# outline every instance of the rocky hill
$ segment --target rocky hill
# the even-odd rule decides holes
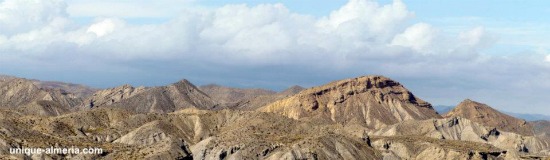
[[[45,89],[39,88],[30,80],[18,78],[11,78],[0,83],[0,104],[0,108],[5,108],[17,110],[23,113],[34,115],[53,116],[68,113],[75,110],[73,108],[82,102],[82,100],[71,93],[57,89]]]
[[[146,113],[168,113],[187,108],[210,109],[216,109],[217,105],[210,97],[197,88],[197,87],[186,80],[182,80],[178,82],[167,86],[153,87],[146,88],[142,87],[135,88],[131,86],[127,85],[109,89],[98,91],[85,101],[82,106],[87,109],[97,107],[120,108],[135,112]]]
[[[407,120],[420,120],[440,117],[430,104],[418,98],[400,84],[388,78],[380,76],[367,76],[337,81],[321,86],[307,89],[293,96],[277,101],[259,109],[258,111],[278,113],[294,119],[325,119],[333,122],[346,124],[351,123],[356,124],[373,129],[393,124]]]
[[[517,133],[523,135],[534,135],[533,127],[527,121],[510,116],[500,112],[496,110],[485,104],[477,102],[467,99],[462,102],[456,107],[451,111],[444,115],[444,117],[462,117],[485,126],[497,128],[498,129],[504,131]]]

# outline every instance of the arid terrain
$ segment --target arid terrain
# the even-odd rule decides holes
[[[443,115],[436,112],[430,103],[419,98],[401,84],[384,76],[365,76],[336,81],[320,86],[309,88],[294,86],[280,92],[263,89],[250,89],[234,88],[217,85],[196,86],[185,79],[165,86],[149,87],[136,87],[128,85],[105,89],[96,89],[80,85],[57,82],[46,82],[8,76],[0,76],[0,159],[223,159],[389,159],[511,159],[550,159],[550,121],[527,121],[507,115],[485,104],[468,99],[459,104],[451,111]],[[13,155],[8,152],[10,148],[27,147],[39,147],[46,148],[51,146],[62,147],[100,147],[106,151],[99,155]]]

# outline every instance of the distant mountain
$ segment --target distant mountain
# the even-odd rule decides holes
[[[528,121],[532,121],[545,120],[550,120],[550,115],[536,114],[525,114],[521,113],[507,112],[503,112],[505,113],[513,116],[519,118],[524,119]]]
[[[89,96],[97,90],[99,90],[85,85],[69,83],[52,81],[44,81],[33,79],[28,79],[26,80],[31,81],[34,85],[40,89],[47,90],[59,90],[63,92],[70,93],[75,96],[82,98],[85,98]],[[4,75],[0,75],[0,84],[8,81],[14,79],[24,79],[12,76]]]
[[[517,133],[523,135],[533,135],[533,127],[524,120],[516,118],[498,111],[489,106],[485,104],[470,100],[471,99],[466,99],[451,111],[444,115],[444,117],[460,117],[465,118],[488,127],[494,127],[500,130]]]
[[[447,113],[452,110],[455,106],[438,105],[437,105],[433,106],[433,108],[441,115],[443,115]]]
[[[517,118],[526,120],[527,121],[547,120],[550,120],[550,115],[538,114],[530,114],[518,113],[502,111],[501,112],[512,116]],[[438,105],[436,105],[432,107],[441,115],[443,115],[447,113],[452,110],[456,106]]]
[[[85,98],[93,94],[93,93],[99,89],[97,89],[87,86],[78,84],[66,83],[64,82],[48,81],[32,80],[35,85],[40,88],[47,89],[58,89],[66,92],[71,93],[78,97]]]
[[[300,86],[295,85],[288,88],[281,92],[277,92],[270,90],[255,88],[247,89],[241,88],[237,88],[222,86],[214,84],[210,84],[208,85],[201,86],[198,88],[211,97],[217,104],[219,108],[223,108],[243,110],[254,110],[258,108],[262,107],[268,104],[281,99],[295,94],[305,89]]]
[[[199,89],[209,96],[215,101],[222,106],[228,107],[232,108],[240,103],[244,100],[252,99],[259,96],[264,96],[273,95],[277,93],[277,92],[269,90],[256,88],[248,89],[235,88],[222,86],[214,84],[209,84],[211,85],[200,86]]]

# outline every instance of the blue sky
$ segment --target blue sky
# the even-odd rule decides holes
[[[528,113],[550,113],[546,99],[550,96],[550,39],[550,19],[544,17],[550,13],[547,1],[520,1],[516,0],[500,1],[443,1],[341,0],[321,1],[307,0],[263,1],[165,0],[121,0],[117,1],[101,0],[0,0],[0,73],[29,78],[79,83],[101,88],[113,87],[124,84],[152,86],[164,85],[186,78],[199,85],[213,83],[236,87],[281,90],[293,85],[300,85],[308,87],[324,84],[334,80],[372,74],[383,75],[401,82],[415,94],[433,104],[454,105],[467,98],[483,102],[505,111]]]

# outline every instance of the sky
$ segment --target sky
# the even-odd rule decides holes
[[[0,74],[36,79],[77,83],[99,88],[115,87],[124,84],[151,86],[166,85],[185,78],[198,85],[213,83],[240,88],[265,88],[279,91],[294,85],[309,87],[325,84],[331,81],[368,75],[382,75],[398,81],[419,97],[435,105],[455,105],[467,98],[482,102],[501,110],[510,112],[550,114],[550,38],[550,19],[544,17],[550,13],[549,2],[540,0],[526,1],[513,0],[459,1],[377,0],[294,0],[274,1],[230,0],[226,1],[206,0],[24,0],[0,0]]]

